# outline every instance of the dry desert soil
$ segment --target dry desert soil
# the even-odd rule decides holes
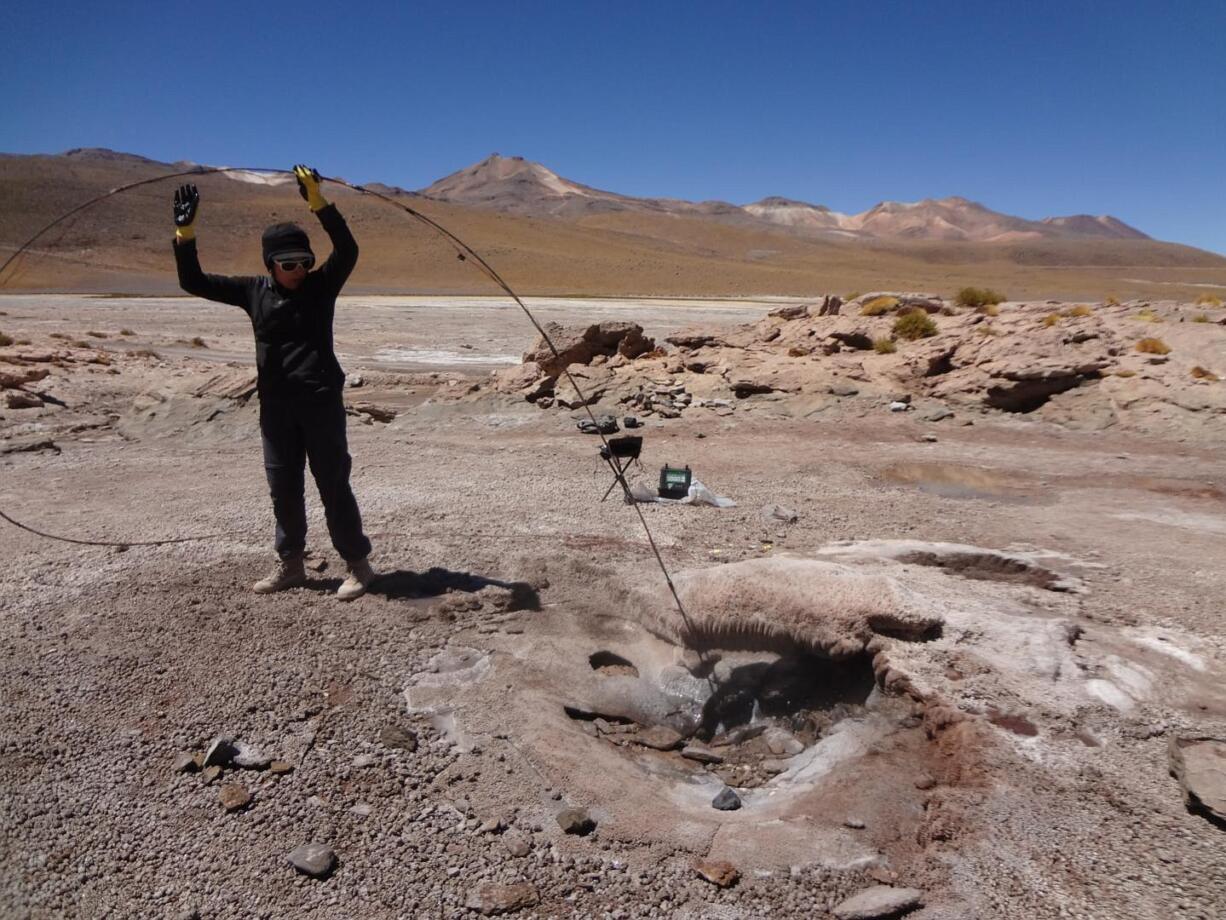
[[[935,336],[875,351],[896,320],[851,309],[818,318],[817,301],[531,300],[576,348],[579,384],[600,392],[593,413],[642,417],[643,456],[629,480],[650,493],[662,463],[682,464],[735,507],[600,500],[611,479],[566,382],[519,360],[535,336],[512,303],[490,298],[342,298],[336,342],[347,372],[353,478],[381,576],[367,596],[345,605],[332,596],[342,574],[309,483],[311,569],[307,586],[267,597],[249,590],[271,565],[272,520],[260,457],[249,326],[239,311],[184,298],[1,296],[0,512],[39,531],[113,546],[57,542],[0,521],[0,821],[0,914],[7,917],[362,918],[483,916],[630,918],[1218,918],[1226,912],[1223,760],[1226,756],[1226,506],[1221,310],[1186,304],[1003,304],[993,316],[934,305]],[[657,347],[629,354],[622,326],[583,336],[599,322],[640,324]],[[647,521],[683,607],[670,596],[636,511]],[[1161,337],[1170,354],[1136,351],[1141,337]]]

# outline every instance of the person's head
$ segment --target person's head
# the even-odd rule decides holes
[[[301,285],[315,261],[308,235],[294,223],[282,223],[270,226],[263,232],[262,243],[264,262],[278,285],[289,290],[295,290]]]

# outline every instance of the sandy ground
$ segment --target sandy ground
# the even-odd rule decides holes
[[[920,888],[925,905],[909,917],[1220,917],[1226,908],[1226,831],[1186,809],[1166,758],[1171,736],[1226,733],[1226,657],[1221,600],[1226,587],[1226,483],[1218,451],[1124,432],[1072,432],[1049,424],[991,414],[925,423],[860,402],[801,421],[754,397],[724,416],[701,409],[645,429],[644,482],[666,461],[683,462],[738,507],[641,506],[673,572],[759,559],[861,553],[846,565],[892,577],[946,626],[937,640],[882,639],[895,666],[966,719],[941,731],[906,695],[867,688],[813,738],[789,722],[806,747],[776,775],[751,768],[737,813],[709,807],[723,780],[688,760],[624,741],[617,725],[567,717],[565,708],[601,688],[594,652],[613,652],[657,685],[677,679],[683,652],[653,632],[639,595],[662,584],[632,508],[600,500],[610,477],[568,415],[462,389],[533,340],[524,320],[492,301],[358,298],[342,305],[336,336],[347,369],[373,378],[347,397],[396,404],[398,391],[415,390],[390,424],[350,419],[354,483],[384,577],[369,596],[345,606],[331,598],[340,570],[311,494],[311,547],[326,567],[305,588],[266,598],[248,592],[270,564],[271,526],[252,405],[228,407],[206,423],[185,412],[162,428],[131,425],[134,399],[153,390],[185,391],[225,360],[247,360],[245,317],[186,299],[0,298],[0,329],[39,348],[78,338],[117,353],[152,347],[161,360],[116,353],[110,366],[74,365],[41,383],[69,407],[0,411],[0,432],[10,441],[49,431],[60,450],[0,455],[0,509],[36,527],[82,539],[144,541],[220,532],[216,539],[123,551],[49,541],[3,526],[0,772],[0,914],[17,917],[399,917],[471,915],[482,883],[527,883],[534,900],[519,916],[750,918],[768,916],[826,917],[843,898],[878,883]],[[1025,553],[1080,580],[1079,592],[1055,592],[1024,581],[969,580],[941,566],[900,563],[872,542],[937,541]],[[759,316],[762,303],[548,302],[540,319],[637,317],[649,330]],[[177,753],[203,751],[218,734],[240,738],[293,766],[289,774],[229,768],[215,781],[172,769]],[[323,882],[294,873],[285,854],[308,840],[331,845],[340,863]],[[706,856],[732,862],[741,879],[724,890],[699,877],[691,863]],[[597,828],[588,836],[565,835],[555,816],[567,806],[587,809]],[[254,799],[231,813],[218,800],[226,785],[241,785]],[[795,524],[762,515],[775,503],[797,511]],[[416,750],[408,750],[389,727],[416,733]],[[199,334],[208,348],[175,343]]]

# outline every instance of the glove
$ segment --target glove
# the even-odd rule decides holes
[[[316,212],[329,205],[321,192],[321,177],[315,169],[300,164],[294,166],[293,173],[297,181],[300,194],[308,203],[312,211]]]
[[[176,227],[176,239],[180,241],[186,241],[194,239],[194,222],[196,218],[199,205],[199,194],[195,185],[182,185],[174,194],[174,220]]]

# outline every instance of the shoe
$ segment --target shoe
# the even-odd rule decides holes
[[[337,591],[336,597],[341,600],[350,600],[355,599],[365,594],[375,577],[375,573],[365,558],[356,562],[348,564],[348,574]]]
[[[276,570],[253,585],[253,592],[260,594],[269,594],[301,586],[307,581],[302,556],[289,559],[284,559],[280,561]]]

